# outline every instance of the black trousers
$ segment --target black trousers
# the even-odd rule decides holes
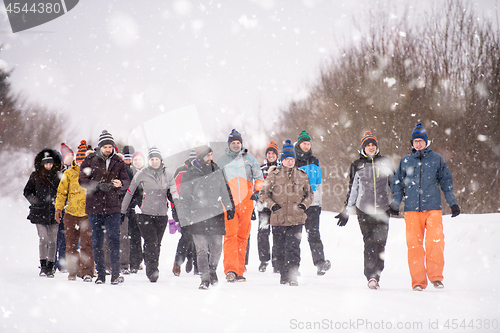
[[[146,268],[146,274],[148,278],[154,273],[158,271],[159,258],[160,252],[161,242],[168,223],[168,216],[155,216],[142,214],[138,214],[137,222],[142,236],[144,239],[144,252]]]
[[[357,210],[357,214],[360,227],[363,236],[364,246],[364,274],[368,280],[375,278],[378,282],[381,274],[381,273],[384,268],[384,261],[383,257],[388,234],[388,228],[389,214],[386,213],[373,215],[367,214],[358,209]]]
[[[296,225],[292,226],[272,226],[273,240],[273,255],[276,257],[275,266],[280,272],[282,279],[291,280],[296,280],[296,276],[300,263],[300,245],[303,225]]]
[[[133,209],[129,210],[129,223],[128,228],[130,240],[130,252],[129,263],[131,269],[138,269],[143,259],[143,254],[141,233],[139,227],[137,223],[137,215]]]
[[[175,257],[175,261],[180,267],[186,259],[193,262],[193,266],[197,269],[197,254],[195,244],[192,235],[188,232],[186,228],[181,228],[181,238],[179,239]]]
[[[321,207],[317,206],[310,206],[306,211],[307,217],[305,223],[305,227],[307,232],[308,240],[312,256],[313,262],[315,266],[325,263],[325,258],[323,246],[321,239],[319,228],[320,216],[321,211]]]

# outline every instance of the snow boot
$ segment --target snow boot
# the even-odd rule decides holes
[[[111,283],[112,285],[116,285],[120,283],[123,283],[124,281],[124,277],[119,274],[112,274],[111,279]]]
[[[236,282],[246,282],[246,278],[243,276],[241,276],[237,275],[235,279]]]
[[[181,267],[176,263],[178,262],[174,262],[174,263],[172,271],[175,276],[179,276],[181,272]]]
[[[431,282],[435,288],[440,289],[444,288],[444,284],[440,281],[431,281]]]
[[[234,283],[236,280],[236,274],[233,272],[231,271],[227,273],[226,278],[227,282]]]
[[[212,273],[210,273],[210,284],[214,286],[216,286],[218,283],[218,278],[216,273],[214,272]]]
[[[192,271],[193,267],[193,262],[189,257],[186,263],[185,269],[187,273],[190,273]]]
[[[54,272],[55,274],[54,266],[54,262],[48,261],[47,262],[47,275],[45,275],[49,278],[54,278]]]
[[[98,275],[98,276],[95,282],[97,284],[104,284],[106,279],[106,276],[104,275]]]
[[[331,263],[329,260],[325,260],[325,261],[317,265],[317,275],[321,276],[325,275],[326,271],[328,271],[331,267]]]
[[[413,287],[413,291],[423,291],[424,288],[420,285],[417,285]]]
[[[89,274],[85,275],[84,274],[83,281],[86,282],[92,282],[92,279],[91,275],[87,275]]]
[[[41,270],[40,271],[39,276],[44,277],[48,276],[47,275],[47,260],[45,259],[41,260],[40,261],[40,266]]]
[[[268,262],[261,262],[261,264],[260,264],[258,269],[260,273],[261,272],[265,272],[268,265]]]
[[[157,270],[153,272],[149,277],[150,282],[155,283],[156,283],[159,277],[159,271]]]
[[[380,287],[378,282],[375,278],[371,278],[368,282],[368,286],[370,289],[374,289],[375,290],[379,288]]]
[[[209,288],[210,282],[208,281],[202,281],[200,285],[199,284],[199,289],[202,290],[207,290]]]

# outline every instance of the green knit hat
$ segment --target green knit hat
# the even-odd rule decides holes
[[[311,141],[311,138],[308,133],[304,130],[299,134],[298,139],[297,145],[300,146],[301,143],[305,141]]]

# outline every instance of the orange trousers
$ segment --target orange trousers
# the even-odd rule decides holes
[[[243,276],[245,269],[245,260],[247,245],[251,227],[251,217],[254,206],[252,200],[246,199],[241,202],[235,209],[235,217],[231,220],[227,220],[227,214],[225,217],[225,222],[226,234],[224,237],[223,249],[224,257],[223,262],[225,275],[226,274],[231,271],[235,272],[238,276]]]
[[[431,281],[443,281],[444,257],[444,237],[442,219],[442,212],[439,210],[424,211],[426,212],[409,211],[405,212],[404,216],[406,224],[406,236],[408,251],[408,259],[409,269],[412,281],[412,287],[419,285],[426,289],[428,282],[428,278]]]

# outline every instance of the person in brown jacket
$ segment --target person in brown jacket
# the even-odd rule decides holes
[[[293,145],[290,140],[286,140],[283,146],[281,158],[282,165],[276,168],[271,166],[269,173],[259,194],[259,200],[272,211],[270,221],[272,227],[273,239],[273,251],[276,255],[276,266],[280,273],[280,283],[292,286],[298,286],[297,278],[300,261],[300,244],[303,226],[307,217],[305,211],[310,206],[314,199],[313,191],[306,172],[295,167],[295,161],[296,157]]]

